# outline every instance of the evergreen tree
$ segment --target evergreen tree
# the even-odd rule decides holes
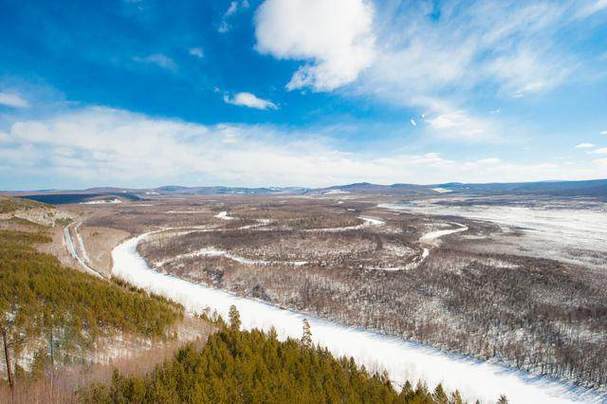
[[[448,404],[448,397],[444,390],[442,386],[443,385],[439,383],[436,387],[434,391],[433,396],[434,400],[439,404]]]
[[[240,314],[239,313],[235,305],[231,305],[229,311],[229,323],[230,329],[235,330],[239,330],[241,326]]]
[[[451,399],[451,403],[454,404],[463,404],[464,402],[458,390],[456,390],[456,391],[452,393]]]
[[[499,400],[498,398],[497,404],[508,404],[508,401],[506,396],[502,394],[501,396],[500,394]]]
[[[312,336],[311,327],[307,319],[303,319],[303,332],[301,340],[302,345],[305,347],[311,347],[312,345]]]

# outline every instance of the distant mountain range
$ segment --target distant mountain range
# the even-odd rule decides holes
[[[530,195],[547,195],[569,197],[577,196],[607,198],[607,179],[599,180],[569,181],[550,181],[507,183],[490,183],[478,184],[453,182],[449,183],[425,185],[405,184],[379,185],[365,182],[321,188],[287,187],[260,187],[256,188],[215,186],[195,187],[178,186],[172,185],[153,188],[142,188],[99,187],[82,190],[46,190],[11,192],[3,193],[53,204],[71,203],[118,198],[128,200],[139,200],[157,196],[186,195],[277,195],[281,194],[290,195],[335,195],[352,193],[357,194],[370,194],[404,196],[427,196],[445,194],[487,195],[523,194]]]

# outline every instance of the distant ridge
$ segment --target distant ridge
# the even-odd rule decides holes
[[[174,185],[170,185],[153,188],[96,187],[83,190],[48,190],[9,192],[2,192],[5,194],[24,197],[30,199],[53,204],[73,203],[113,197],[125,200],[138,200],[153,196],[193,195],[334,195],[351,193],[405,196],[428,196],[444,194],[489,195],[512,194],[540,195],[570,197],[596,197],[607,200],[607,178],[596,180],[516,182],[510,183],[466,183],[454,182],[424,185],[400,183],[389,185],[385,185],[363,182],[320,188],[292,187],[243,187],[211,186],[193,187]]]

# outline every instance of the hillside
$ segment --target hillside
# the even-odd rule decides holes
[[[400,392],[396,391],[386,376],[378,374],[371,374],[356,365],[352,359],[343,358],[338,360],[325,350],[308,345],[304,336],[301,342],[291,339],[284,342],[278,341],[273,333],[269,335],[257,330],[243,332],[233,326],[211,336],[201,352],[189,345],[181,350],[174,359],[163,364],[145,377],[125,377],[115,372],[111,385],[96,385],[80,393],[84,403],[108,403],[113,402],[136,403],[150,402],[175,403],[189,402],[194,403],[361,403],[463,403],[458,392],[448,395],[439,384],[431,393],[424,384],[418,384],[415,391],[408,382]]]
[[[146,338],[165,338],[170,327],[183,316],[182,308],[165,300],[115,282],[104,281],[62,266],[54,256],[38,252],[35,247],[50,240],[44,228],[32,226],[29,231],[0,230],[0,337],[6,349],[3,353],[0,368],[5,376],[9,387],[39,378],[47,372],[70,364],[92,362],[93,350],[100,339],[131,335]]]

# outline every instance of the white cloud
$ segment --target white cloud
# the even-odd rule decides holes
[[[133,60],[140,63],[151,64],[155,65],[159,67],[167,70],[174,71],[177,69],[177,64],[169,57],[165,55],[160,53],[155,53],[157,54],[153,54],[143,57],[134,57]]]
[[[604,148],[599,148],[592,151],[591,153],[598,154],[607,154],[607,147],[602,147]]]
[[[426,97],[466,101],[481,86],[505,96],[519,97],[548,91],[562,84],[581,65],[577,59],[561,47],[557,37],[560,29],[571,22],[569,12],[576,0],[561,2],[540,1],[534,2],[522,2],[511,0],[496,2],[448,0],[438,6],[441,18],[433,19],[428,16],[435,11],[427,2],[406,2],[397,7],[388,2],[377,12],[382,21],[376,21],[377,42],[383,45],[377,48],[377,57],[358,83],[358,93],[372,95],[389,102],[415,106],[415,98]]]
[[[243,0],[241,1],[231,1],[228,7],[221,20],[218,30],[219,33],[226,33],[230,31],[231,27],[228,21],[230,17],[237,13],[239,11],[250,7],[248,0]]]
[[[232,96],[224,95],[224,102],[234,105],[243,106],[251,108],[264,110],[269,109],[278,109],[277,105],[270,101],[260,98],[253,94],[248,92],[240,92]]]
[[[416,125],[417,127],[417,121],[416,123],[415,119],[411,118],[410,120],[410,124],[415,127]]]
[[[585,18],[602,11],[607,9],[607,0],[595,0],[593,1],[588,1],[577,11],[576,17],[581,18]]]
[[[316,91],[329,91],[355,81],[360,73],[372,63],[375,55],[374,45],[375,39],[372,29],[374,10],[372,4],[365,0],[266,0],[257,10],[255,21],[256,47],[259,52],[272,55],[280,59],[302,60],[307,62],[295,72],[287,86],[289,90],[309,87]]]
[[[157,119],[124,111],[105,108],[87,108],[82,110],[64,112],[51,118],[15,122],[10,129],[11,144],[0,148],[0,160],[13,172],[31,178],[75,179],[88,184],[110,183],[120,185],[162,184],[177,181],[187,184],[218,184],[251,186],[284,185],[324,186],[359,181],[363,172],[365,181],[380,183],[412,182],[417,183],[436,183],[450,181],[505,181],[598,178],[604,176],[605,158],[565,166],[549,162],[517,163],[502,161],[494,157],[477,160],[454,160],[437,153],[416,153],[396,152],[378,155],[342,151],[314,132],[294,131],[271,126],[223,125],[208,126],[167,119]]]
[[[190,48],[189,51],[188,51],[190,55],[195,57],[201,59],[204,57],[204,51],[202,48],[198,47],[193,47],[195,48]]]
[[[428,133],[433,136],[448,139],[470,141],[493,141],[498,140],[501,136],[500,130],[494,120],[490,118],[476,116],[464,110],[459,109],[448,103],[438,100],[421,98],[414,101],[428,110],[424,115]]]
[[[603,135],[607,135],[607,130],[603,131],[601,131],[600,134]]]
[[[4,143],[9,141],[10,139],[9,135],[1,131],[0,132],[0,143]]]
[[[595,146],[594,144],[590,143],[580,143],[575,146],[576,149],[583,149],[594,148]]]
[[[24,98],[18,94],[14,93],[4,92],[0,92],[0,105],[2,105],[14,108],[26,108],[30,106],[28,101]]]

